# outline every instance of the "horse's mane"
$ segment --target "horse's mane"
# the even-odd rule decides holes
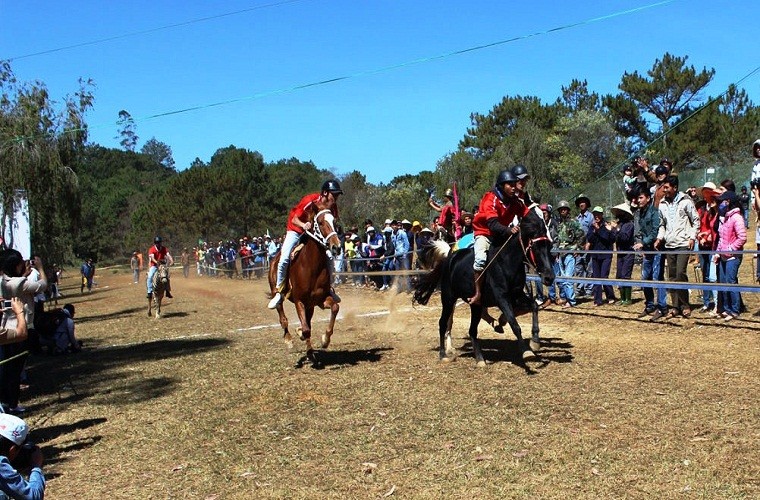
[[[540,235],[546,233],[546,229],[545,224],[542,218],[532,209],[531,209],[521,221],[521,226],[526,234],[535,235]]]

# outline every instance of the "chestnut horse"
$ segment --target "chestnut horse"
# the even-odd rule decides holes
[[[331,314],[327,329],[321,340],[322,349],[329,346],[339,308],[339,304],[334,301],[331,295],[331,273],[329,268],[332,264],[327,252],[336,258],[341,252],[342,246],[334,226],[334,217],[330,209],[316,205],[310,216],[314,230],[303,233],[301,240],[289,265],[283,296],[294,304],[300,323],[298,330],[299,337],[307,343],[307,357],[312,362],[316,361],[311,341],[311,322],[315,306],[323,309],[330,308]],[[292,339],[288,329],[288,321],[281,301],[276,308],[284,334],[284,338],[289,348],[293,347]],[[276,293],[277,266],[280,258],[279,254],[271,261],[268,275],[271,293],[270,298]]]

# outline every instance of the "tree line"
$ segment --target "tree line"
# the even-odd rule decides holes
[[[644,72],[623,73],[616,94],[602,95],[592,91],[585,80],[575,79],[561,88],[555,101],[547,103],[535,96],[506,96],[486,114],[472,113],[470,125],[453,152],[440,159],[433,169],[396,177],[387,183],[371,184],[359,170],[339,175],[297,158],[266,161],[260,153],[232,145],[218,149],[207,163],[198,158],[184,170],[177,171],[169,146],[152,137],[138,150],[137,125],[126,110],[119,111],[121,150],[89,143],[85,115],[94,103],[93,81],[80,80],[76,91],[59,102],[52,101],[44,82],[17,82],[9,62],[0,62],[0,195],[5,213],[11,210],[16,188],[27,190],[31,214],[33,249],[48,258],[60,262],[86,257],[104,260],[123,259],[135,249],[147,247],[154,234],[161,234],[173,247],[194,246],[199,238],[209,241],[235,239],[243,235],[278,234],[284,230],[288,210],[305,193],[317,190],[324,179],[337,176],[345,193],[339,204],[343,228],[360,227],[365,219],[404,218],[426,222],[433,216],[426,199],[457,183],[462,208],[468,209],[477,203],[501,169],[522,162],[532,174],[530,193],[549,202],[558,189],[582,190],[587,184],[614,173],[636,153],[656,160],[668,156],[680,171],[748,162],[749,145],[760,135],[760,112],[743,89],[732,86],[717,96],[703,95],[716,71],[688,65],[688,58],[666,54]]]

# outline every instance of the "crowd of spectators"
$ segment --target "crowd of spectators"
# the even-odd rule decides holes
[[[607,210],[601,205],[592,206],[588,197],[581,195],[575,201],[577,212],[573,217],[568,201],[559,201],[555,212],[550,205],[541,205],[554,245],[556,282],[546,293],[540,285],[536,299],[543,308],[555,303],[567,308],[577,306],[579,296],[592,295],[594,307],[609,304],[632,305],[632,286],[619,286],[619,302],[611,285],[564,281],[562,277],[609,278],[613,255],[617,253],[616,280],[632,279],[635,258],[641,262],[641,280],[688,282],[688,266],[692,265],[699,282],[737,284],[749,222],[749,206],[760,215],[760,139],[752,147],[755,162],[748,189],[744,184],[738,192],[735,181],[726,178],[718,185],[708,181],[700,189],[693,185],[682,191],[672,163],[665,158],[653,170],[645,158],[637,158],[623,169],[624,202]],[[682,316],[688,318],[693,313],[688,288],[644,287],[644,307],[639,316],[654,321]],[[724,291],[701,290],[700,312],[724,321],[733,321],[745,310],[740,293],[728,288]],[[760,282],[760,261],[754,275]]]

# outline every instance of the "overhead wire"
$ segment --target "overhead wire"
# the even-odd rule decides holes
[[[256,93],[251,95],[183,108],[149,115],[133,119],[135,123],[144,121],[242,102],[259,99],[270,96],[289,93],[309,88],[330,84],[350,79],[372,75],[466,54],[540,36],[551,34],[578,27],[592,24],[668,5],[683,0],[662,0],[657,2],[588,19],[551,28],[545,30],[457,50],[382,67],[297,85],[289,87]],[[61,133],[73,133],[101,128],[114,125],[110,123],[75,129],[67,129]],[[16,136],[11,142],[19,142],[35,136]],[[287,0],[276,4],[292,2],[301,0]]]
[[[12,61],[34,57],[92,45],[143,35],[150,34],[162,31],[223,18],[233,16],[258,10],[306,1],[307,0],[283,0],[279,1],[239,10],[190,20],[148,29],[135,31],[89,41],[54,48],[7,58],[8,61]]]

